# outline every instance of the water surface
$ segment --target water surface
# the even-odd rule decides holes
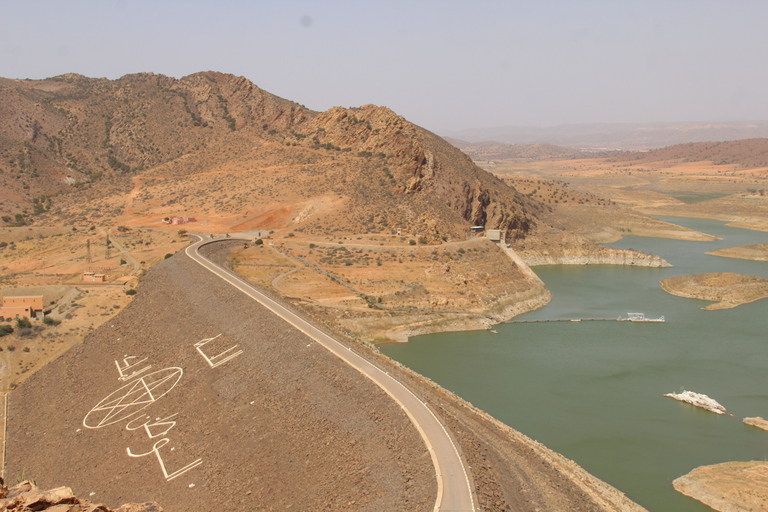
[[[691,242],[630,236],[612,245],[655,253],[676,266],[664,269],[602,265],[538,267],[534,269],[553,293],[551,304],[517,319],[626,317],[627,312],[642,312],[651,317],[666,316],[663,324],[616,322],[568,322],[504,324],[496,327],[498,334],[482,331],[415,336],[408,344],[382,346],[383,352],[446,387],[511,426],[579,463],[593,474],[615,486],[651,511],[705,511],[711,509],[674,491],[671,481],[698,466],[736,460],[768,459],[768,433],[740,423],[744,416],[768,416],[768,299],[726,310],[701,311],[708,302],[671,296],[659,288],[660,278],[703,272],[734,272],[768,277],[768,262],[756,262],[710,256],[705,252],[728,246],[768,242],[768,234],[729,227],[711,220],[670,218],[663,219],[723,238],[713,242]],[[684,389],[705,393],[720,402],[736,417],[720,416],[661,396]]]

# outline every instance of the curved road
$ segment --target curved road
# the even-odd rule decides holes
[[[189,257],[203,266],[261,304],[330,351],[374,382],[393,398],[404,410],[420,433],[430,453],[437,476],[438,491],[434,510],[444,512],[472,512],[476,511],[471,487],[464,464],[452,439],[445,428],[431,410],[407,388],[397,380],[338,341],[315,327],[293,312],[262,293],[240,277],[220,267],[204,257],[198,251],[201,246],[220,240],[206,240],[200,237],[200,241],[189,246],[185,251]]]

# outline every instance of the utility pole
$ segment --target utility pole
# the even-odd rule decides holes
[[[86,261],[88,264],[92,263],[92,259],[90,245],[90,239],[87,239],[87,248]]]
[[[105,259],[109,259],[110,257],[110,243],[109,236],[107,233],[106,238],[105,257]]]

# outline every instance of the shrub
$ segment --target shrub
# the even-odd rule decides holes
[[[167,259],[173,256],[173,254],[169,253],[167,253],[164,257],[164,259]]]
[[[52,326],[56,326],[60,324],[61,322],[62,321],[58,320],[55,319],[50,316],[45,316],[42,322],[46,325]]]
[[[10,352],[16,351],[15,350],[16,347],[13,345],[9,345],[8,347],[7,345],[7,350]]]
[[[412,246],[415,245],[416,245],[416,241],[414,239],[410,239],[408,242],[408,244]]]
[[[17,328],[24,329],[28,329],[32,327],[31,323],[29,319],[25,317],[21,317],[16,320]]]
[[[260,238],[259,238],[254,241],[255,246],[256,245],[261,245],[263,244],[263,240]]]
[[[0,325],[0,337],[13,333],[13,328],[9,325]]]
[[[23,352],[30,352],[30,348],[28,347],[24,347],[23,350]]]
[[[129,289],[125,291],[125,294],[131,296],[136,294],[138,292],[134,289]]]

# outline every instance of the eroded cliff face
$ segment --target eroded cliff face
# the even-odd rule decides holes
[[[316,116],[302,127],[301,144],[378,158],[386,159],[387,172],[391,179],[390,195],[414,201],[426,199],[434,203],[432,212],[433,224],[453,224],[449,229],[444,225],[437,227],[438,231],[453,231],[456,235],[473,225],[482,225],[489,229],[503,229],[509,239],[524,237],[535,222],[528,201],[515,190],[475,165],[468,157],[439,137],[410,123],[387,108],[369,105],[354,109],[333,108]]]

